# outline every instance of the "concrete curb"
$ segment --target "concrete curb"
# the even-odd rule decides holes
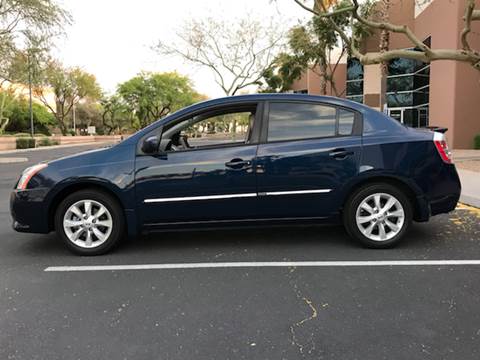
[[[460,199],[459,201],[464,204],[478,208],[480,208],[480,199],[469,195],[461,194]]]
[[[457,169],[461,182],[462,188],[461,192],[460,201],[468,205],[480,208],[480,173],[468,170],[462,169]]]
[[[100,145],[109,144],[113,144],[116,142],[110,141],[104,141],[102,142],[92,142],[76,144],[69,144],[61,145],[47,146],[34,148],[24,149],[8,150],[0,151],[0,155],[5,154],[12,154],[36,151],[48,150],[61,148],[76,147],[92,145],[96,145],[96,144]]]

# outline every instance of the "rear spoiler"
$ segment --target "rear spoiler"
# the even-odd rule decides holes
[[[441,133],[443,134],[447,132],[448,130],[448,128],[435,126],[429,126],[425,127],[425,128],[432,131]]]

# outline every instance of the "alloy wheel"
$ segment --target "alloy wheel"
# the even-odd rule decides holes
[[[356,223],[361,233],[370,240],[377,241],[387,241],[393,238],[401,231],[405,221],[405,212],[403,207],[399,200],[390,194],[384,193],[374,193],[365,198],[360,204],[356,211]]]
[[[104,205],[97,201],[88,199],[82,200],[76,202],[67,209],[63,218],[63,228],[68,239],[74,244],[82,248],[94,248],[103,244],[109,237],[112,231],[113,227],[112,217],[109,211]]]

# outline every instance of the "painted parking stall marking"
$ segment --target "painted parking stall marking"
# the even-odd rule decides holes
[[[74,266],[52,266],[44,269],[45,272],[70,272],[93,271],[115,271],[138,270],[158,270],[181,269],[222,268],[254,268],[277,267],[369,267],[382,266],[386,267],[401,266],[476,266],[480,265],[480,260],[377,260],[373,261],[282,261],[260,262],[213,262],[189,263],[142,264],[122,265],[96,265]]]

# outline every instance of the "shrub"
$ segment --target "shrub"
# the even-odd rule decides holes
[[[477,134],[474,138],[474,149],[476,149],[480,150],[480,134]]]
[[[47,137],[43,137],[39,139],[37,145],[40,146],[46,146],[59,145],[59,141],[51,139]]]
[[[36,143],[35,139],[30,137],[17,137],[16,140],[16,147],[17,149],[21,149],[34,148]]]
[[[18,133],[13,134],[18,138],[23,137],[31,137],[31,134],[29,133],[20,132]]]

